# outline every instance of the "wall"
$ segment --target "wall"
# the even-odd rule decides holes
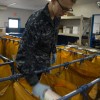
[[[28,10],[17,9],[13,8],[15,9],[9,8],[6,10],[1,11],[0,9],[0,27],[5,27],[4,23],[8,22],[8,18],[10,17],[11,18],[20,18],[21,22],[21,28],[24,28],[25,26],[25,24],[28,18],[32,13],[32,11],[30,10]]]
[[[73,12],[75,16],[85,15],[83,16],[87,17],[90,17],[94,14],[100,14],[100,8],[97,6],[96,1],[98,0],[77,0],[77,1],[73,8],[75,10]]]
[[[75,10],[73,12],[75,16],[85,15],[83,16],[87,17],[90,17],[94,14],[100,14],[100,7],[99,9],[96,3],[96,0],[77,0],[77,2],[74,6],[73,9]],[[15,9],[10,8],[6,9],[8,10],[0,11],[0,27],[4,27],[4,23],[7,22],[8,22],[8,17],[16,18],[20,18],[21,20],[21,28],[24,28],[26,22],[28,18],[32,13],[32,11],[30,10],[25,10],[17,9],[13,8]]]

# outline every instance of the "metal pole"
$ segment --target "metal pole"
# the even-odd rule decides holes
[[[6,81],[9,80],[15,80],[24,76],[21,74],[16,74],[8,77],[2,78],[0,78],[0,82]]]
[[[100,82],[100,78],[97,78],[97,79],[91,82],[80,87],[79,89],[75,90],[72,92],[64,96],[57,100],[67,100],[73,96],[75,96],[77,94],[82,92],[86,90],[95,84],[99,82]]]
[[[4,64],[5,65],[9,64],[11,68],[12,74],[13,76],[14,72],[14,61],[10,60],[7,58],[1,55],[0,54],[0,58],[4,60],[5,62],[1,64],[0,65],[1,68]],[[6,63],[6,61],[7,61],[7,62]]]
[[[0,54],[0,58],[1,58],[8,61],[13,61],[9,59],[1,55]]]
[[[13,63],[14,62],[7,62],[0,64],[0,66],[1,66]]]
[[[71,61],[72,62],[67,62],[63,64],[58,65],[47,68],[43,69],[44,70],[34,71],[36,74],[44,72],[48,71],[47,72],[53,69],[58,68],[62,66],[66,67],[67,69],[68,65],[69,65],[74,63],[83,61],[94,57],[100,54],[100,53],[95,53],[97,54],[93,54],[89,56],[79,59]]]
[[[42,70],[34,71],[34,73],[39,74],[40,73],[47,72],[53,69],[59,68],[59,67],[63,66],[67,68],[68,66],[68,65],[72,64],[76,62],[80,62],[94,57],[100,54],[98,54],[97,52],[97,54],[93,54],[89,56],[79,59],[71,61],[72,62],[67,62],[63,64],[58,65],[47,68],[46,68]],[[0,78],[0,83],[1,81],[1,80],[6,81],[7,77],[6,79],[4,78]],[[19,77],[21,75],[22,77],[22,74],[19,74]],[[15,78],[15,75],[12,75],[12,78],[14,76]],[[18,77],[17,76],[17,78],[18,78]],[[10,78],[9,77],[9,79],[10,79]],[[6,80],[4,80],[4,79],[5,79]]]

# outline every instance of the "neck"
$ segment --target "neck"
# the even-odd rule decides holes
[[[48,5],[48,7],[51,19],[53,20],[55,16],[53,11],[51,1]]]

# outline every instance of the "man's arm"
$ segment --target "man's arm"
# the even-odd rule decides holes
[[[56,55],[57,56],[56,54],[57,50],[56,52],[56,47],[58,35],[58,31],[56,29],[55,34],[55,39],[53,43],[52,41],[52,45],[51,54],[52,52],[50,63],[52,64],[56,62],[56,57],[57,59]]]
[[[30,85],[34,85],[38,82],[38,78],[36,74],[34,72],[36,65],[34,65],[35,61],[32,55],[33,55],[35,48],[36,44],[37,45],[39,38],[39,34],[35,28],[33,27],[35,26],[28,24],[30,25],[27,25],[23,34],[23,36],[20,42],[20,44],[18,52],[16,59],[17,66],[19,71],[24,75],[30,84]]]

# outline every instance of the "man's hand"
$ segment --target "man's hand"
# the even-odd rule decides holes
[[[50,87],[41,83],[37,83],[33,88],[32,92],[34,96],[36,96],[40,98],[40,100],[44,100],[44,94],[49,88],[50,90]]]

